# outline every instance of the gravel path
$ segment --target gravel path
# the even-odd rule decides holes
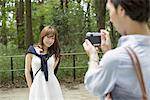
[[[67,88],[67,87],[63,85],[61,86],[62,88],[63,93],[65,100],[99,100],[98,97],[93,96],[85,89],[83,84],[78,84],[80,85],[71,86],[73,87]],[[28,100],[28,89],[26,88],[20,88],[10,89],[0,88],[0,100]]]

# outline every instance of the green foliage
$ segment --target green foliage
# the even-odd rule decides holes
[[[89,31],[97,31],[97,26],[96,15],[95,10],[94,1],[88,0],[82,0],[82,3],[77,3],[77,1],[69,1],[68,6],[68,8],[64,7],[63,10],[60,6],[60,0],[44,0],[44,1],[43,5],[41,2],[40,4],[35,0],[32,3],[32,18],[33,32],[34,42],[37,43],[39,39],[40,30],[40,26],[41,24],[45,26],[48,25],[52,25],[57,27],[59,33],[59,37],[61,49],[64,52],[78,52],[82,51],[82,46],[81,46],[84,40],[86,32]],[[17,43],[17,32],[15,23],[16,17],[15,19],[16,14],[15,10],[15,4],[10,2],[13,2],[13,0],[9,0],[7,3],[6,12],[14,14],[13,15],[13,17],[7,17],[8,15],[6,17],[6,21],[9,21],[9,23],[6,28],[7,28],[7,38],[9,38],[8,42],[9,41],[15,41],[10,43],[18,44]],[[90,7],[88,11],[87,10],[87,4],[90,3]],[[19,36],[20,40],[25,37],[23,37],[23,36]],[[107,18],[106,23],[109,23]],[[107,14],[106,17],[108,16]],[[0,29],[1,31],[1,27]]]
[[[47,2],[44,4],[40,4],[40,5],[36,3],[32,3],[33,5],[32,16],[33,14],[33,28],[34,38],[35,42],[38,42],[40,32],[39,27],[40,24],[57,26],[55,27],[57,28],[59,33],[59,38],[62,52],[73,52],[82,51],[82,50],[81,46],[84,40],[85,34],[88,30],[89,31],[87,28],[86,17],[84,17],[88,15],[84,15],[88,12],[84,12],[83,5],[81,6],[80,4],[73,1],[69,1],[69,5],[68,8],[61,9],[63,8],[60,7],[60,3],[59,1],[52,0],[48,2]],[[89,17],[91,26],[90,29],[95,32],[96,26],[95,14],[90,14],[92,15],[87,17]],[[44,16],[44,18],[41,23],[41,15],[42,16]],[[92,13],[93,12],[92,10],[94,9],[91,9]],[[74,44],[74,46],[71,45]],[[79,48],[78,49],[78,50],[75,49]]]
[[[63,10],[60,6],[60,0],[44,0],[44,4],[40,4],[36,1],[38,0],[33,0],[32,5],[32,23],[34,42],[37,43],[39,38],[40,30],[40,26],[41,24],[45,26],[48,25],[52,25],[56,27],[58,31],[61,50],[62,54],[64,52],[84,52],[82,44],[84,41],[86,32],[91,31],[97,31],[97,25],[95,9],[94,2],[91,0],[81,0],[82,4],[76,2],[78,1],[74,0],[69,0],[68,7],[68,8],[64,7]],[[0,57],[0,70],[6,70],[10,69],[11,65],[10,61],[10,57],[4,57],[5,56],[19,55],[23,54],[24,55],[26,51],[25,49],[18,49],[17,40],[16,18],[16,9],[14,3],[10,3],[8,2],[13,2],[13,0],[9,0],[7,3],[8,7],[5,7],[6,13],[7,11],[5,18],[4,18],[7,24],[6,25],[6,32],[8,41],[7,46],[0,43],[0,55],[3,56],[3,57]],[[64,79],[69,79],[70,75],[72,79],[73,73],[73,69],[60,69],[58,72],[58,78],[63,80]],[[24,56],[20,57],[14,57],[13,59],[13,63],[14,69],[24,69]],[[76,57],[76,66],[83,67],[87,67],[88,58],[84,55],[79,55],[77,56]],[[72,56],[63,56],[61,60],[60,67],[72,67],[73,65],[72,60]],[[83,77],[87,69],[88,68],[84,68],[82,69],[76,69],[76,75],[77,78],[82,80],[83,82]],[[4,79],[3,80],[7,79],[11,80],[11,72],[2,72],[4,73],[0,73],[0,79]],[[23,79],[24,71],[16,71],[18,72],[14,72],[14,77],[17,78],[21,76],[22,77],[19,79]],[[106,29],[111,32],[111,31],[108,14],[106,16]],[[88,3],[90,3],[90,7],[88,11],[86,7]],[[0,12],[0,19],[2,19],[2,16]],[[2,28],[0,26],[0,32],[2,32]],[[23,35],[18,38],[23,39]],[[112,35],[116,38],[117,35]],[[115,40],[114,45],[116,45],[116,41]],[[113,33],[117,34],[115,31]],[[11,12],[11,17],[10,15]],[[1,40],[1,35],[0,38]]]
[[[27,50],[23,49],[17,49],[17,45],[13,43],[15,42],[13,41],[9,41],[6,47],[5,45],[4,45],[0,43],[0,55],[3,56],[7,56],[18,55],[25,54],[25,51]],[[1,59],[1,58],[0,57],[0,59]]]

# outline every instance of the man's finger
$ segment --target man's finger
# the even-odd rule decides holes
[[[105,43],[105,37],[104,33],[101,33],[101,45],[103,46]]]

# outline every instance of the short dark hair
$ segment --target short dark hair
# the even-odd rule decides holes
[[[150,0],[111,0],[111,1],[116,9],[117,9],[117,8],[119,5],[123,7],[125,9],[126,15],[127,15],[133,20],[140,22],[148,22],[148,20],[150,16]]]

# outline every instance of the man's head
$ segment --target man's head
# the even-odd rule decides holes
[[[140,23],[144,23],[148,22],[148,21],[150,14],[150,1],[148,0],[108,0],[107,5],[107,7],[109,11],[110,16],[110,20],[119,32],[122,33],[126,31],[126,28],[129,22],[134,21]]]
[[[147,22],[149,18],[150,14],[150,0],[110,0],[114,6],[115,8],[116,9],[117,9],[119,5],[124,8],[125,12],[125,14],[131,18],[133,20],[140,22]]]

